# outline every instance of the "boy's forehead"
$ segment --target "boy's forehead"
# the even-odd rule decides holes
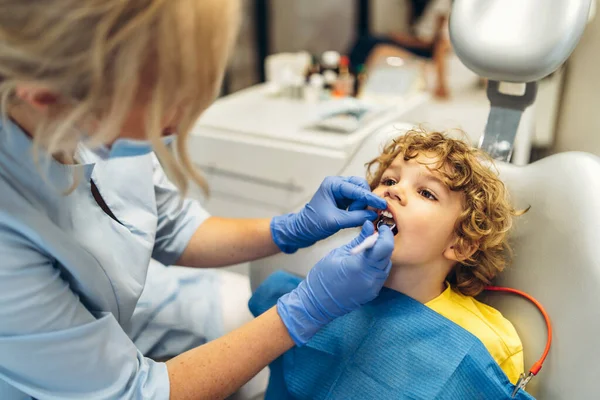
[[[427,175],[444,187],[451,196],[457,199],[463,208],[464,210],[465,192],[456,192],[451,189],[449,178],[446,174],[451,174],[451,167],[447,163],[443,165],[441,163],[442,161],[437,154],[429,152],[430,153],[418,153],[416,157],[406,160],[405,161],[403,153],[399,153],[387,169],[400,170],[404,168],[410,168],[415,167],[420,168],[419,175]]]
[[[408,164],[414,164],[420,166],[427,169],[432,174],[436,176],[441,177],[442,175],[439,170],[442,166],[440,157],[434,153],[431,152],[427,153],[418,153],[416,157],[405,160],[404,153],[398,154],[395,159],[391,163],[389,168],[398,168]]]

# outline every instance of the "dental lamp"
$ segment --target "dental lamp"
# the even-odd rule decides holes
[[[464,65],[480,76],[489,79],[487,94],[491,107],[486,127],[479,146],[495,159],[503,161],[510,161],[517,131],[524,110],[534,102],[537,92],[537,82],[552,73],[566,61],[580,40],[593,7],[592,0],[454,0],[449,22],[450,38],[455,52]],[[502,92],[500,82],[519,83],[525,86],[524,92],[519,94],[509,94]]]

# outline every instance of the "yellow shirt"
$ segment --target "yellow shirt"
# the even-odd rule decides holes
[[[512,383],[515,384],[524,370],[523,347],[520,339],[513,325],[497,310],[476,300],[472,297],[465,296],[455,291],[448,285],[447,289],[439,296],[425,304],[427,306],[471,333],[482,342]]]

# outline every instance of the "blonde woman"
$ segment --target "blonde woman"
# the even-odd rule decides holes
[[[358,178],[327,178],[303,211],[266,220],[241,220],[211,217],[195,202],[183,198],[188,176],[203,184],[186,154],[187,136],[194,121],[216,96],[236,30],[239,4],[233,0],[0,0],[0,88],[2,118],[0,124],[0,399],[142,399],[225,398],[287,349],[307,342],[321,327],[376,297],[389,273],[393,234],[384,228],[373,248],[355,256],[348,250],[369,235],[376,213],[365,208],[386,208],[386,201],[370,193],[366,180]],[[281,251],[292,253],[344,228],[364,224],[361,236],[316,264],[304,282],[261,317],[221,337],[220,306],[214,297],[220,283],[192,273],[175,280],[163,265],[175,264],[198,268],[217,267],[259,258]],[[176,159],[166,143],[177,132]],[[183,292],[193,292],[198,300],[186,303]]]

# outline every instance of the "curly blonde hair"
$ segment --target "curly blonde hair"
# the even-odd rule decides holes
[[[438,172],[451,191],[464,193],[464,208],[455,224],[455,232],[457,239],[455,250],[461,262],[457,263],[447,278],[453,287],[464,295],[475,296],[482,292],[485,286],[490,284],[497,274],[505,268],[511,254],[511,250],[507,240],[507,234],[512,225],[512,217],[521,215],[528,210],[517,211],[511,206],[507,191],[497,172],[491,169],[488,164],[493,165],[491,158],[481,150],[472,147],[463,141],[451,138],[440,132],[428,132],[422,129],[414,129],[395,139],[384,148],[382,154],[367,164],[367,178],[372,190],[378,186],[385,171],[400,154],[407,160],[412,159],[421,154],[433,155],[439,162],[431,168]]]

